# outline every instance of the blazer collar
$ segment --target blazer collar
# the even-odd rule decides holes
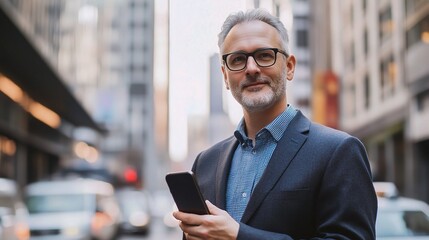
[[[296,115],[288,127],[278,143],[268,164],[259,182],[256,186],[242,217],[241,222],[246,223],[252,216],[267,195],[287,168],[306,140],[310,125],[310,122],[299,110]],[[228,162],[231,162],[232,155],[230,154]],[[219,169],[224,169],[225,165]],[[224,186],[226,186],[226,179]],[[225,199],[224,195],[222,199]]]
[[[232,160],[235,150],[240,142],[235,137],[231,137],[227,140],[226,140],[220,148],[221,149],[219,155],[219,161],[216,172],[216,178],[215,182],[216,186],[215,185],[216,200],[215,198],[216,205],[222,209],[226,209],[226,186],[228,177],[230,170]]]

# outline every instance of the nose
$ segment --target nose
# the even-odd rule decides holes
[[[246,69],[246,73],[252,74],[253,73],[259,73],[260,71],[260,69],[255,60],[253,57],[254,56],[249,56],[247,60]]]

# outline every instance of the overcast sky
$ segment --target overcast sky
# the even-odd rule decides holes
[[[244,9],[245,4],[245,0],[182,0],[178,1],[170,1],[170,88],[171,92],[170,97],[170,124],[174,124],[170,129],[170,151],[172,159],[178,161],[182,160],[186,157],[187,151],[187,120],[189,116],[207,114],[209,105],[208,102],[209,57],[218,52],[217,41],[217,35],[220,31],[221,26],[226,17],[232,12]]]

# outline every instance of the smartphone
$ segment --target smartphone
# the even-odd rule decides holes
[[[203,198],[196,180],[192,171],[187,171],[185,172],[176,172],[167,174],[165,178],[171,193],[176,204],[178,209],[182,212],[191,213],[202,215],[209,214],[208,208]]]

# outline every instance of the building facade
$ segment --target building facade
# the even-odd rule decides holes
[[[103,127],[97,123],[93,119],[65,84],[53,65],[56,58],[48,58],[52,53],[49,48],[44,47],[42,39],[52,39],[52,49],[57,46],[57,27],[45,23],[58,21],[57,11],[62,6],[60,2],[53,2],[50,9],[47,4],[43,4],[38,7],[39,11],[31,11],[18,1],[0,1],[0,31],[2,35],[0,39],[0,177],[13,179],[17,181],[21,187],[31,182],[46,178],[61,168],[62,156],[73,154],[73,145],[76,140],[73,135],[74,130],[78,128],[87,128],[101,135],[105,132]],[[34,25],[29,24],[29,19],[33,20]],[[45,25],[45,29],[40,29],[41,25]]]
[[[395,0],[379,0],[375,1],[361,0],[332,0],[324,3],[329,3],[329,17],[322,16],[317,7],[313,7],[316,17],[312,23],[313,29],[322,29],[326,34],[322,37],[330,39],[328,44],[318,45],[316,39],[312,45],[313,52],[321,52],[317,49],[327,46],[330,52],[312,56],[319,60],[326,58],[330,63],[325,66],[338,80],[339,127],[361,139],[367,148],[372,168],[374,180],[395,182],[401,194],[429,201],[428,171],[429,155],[426,147],[429,137],[427,125],[428,115],[427,100],[429,84],[427,68],[424,63],[424,53],[429,50],[428,31],[429,2],[416,0],[407,1]],[[317,71],[318,64],[312,66]],[[315,73],[313,79],[318,80]]]
[[[36,49],[58,75],[60,80],[71,93],[96,126],[101,125],[107,134],[102,134],[96,129],[77,129],[69,130],[72,138],[83,141],[100,150],[98,160],[91,163],[89,167],[103,168],[120,178],[123,172],[132,168],[137,172],[139,179],[137,184],[149,188],[155,187],[157,180],[162,178],[156,175],[159,162],[169,162],[163,158],[167,143],[167,132],[166,128],[167,110],[165,110],[168,77],[159,73],[168,71],[168,56],[164,49],[168,49],[168,42],[163,34],[168,35],[168,6],[164,3],[160,9],[163,30],[157,35],[161,41],[156,48],[154,41],[155,37],[154,22],[155,3],[151,0],[104,1],[90,0],[66,1],[35,1],[3,0],[18,16],[24,27],[31,33],[30,38]],[[58,158],[67,159],[67,167],[80,166],[80,162],[74,155]],[[155,49],[162,49],[161,66],[154,67]],[[155,98],[162,106],[162,110],[156,110]],[[156,85],[153,79],[157,79],[164,83]],[[163,93],[159,96],[155,91]],[[158,69],[155,76],[154,69]],[[38,88],[44,88],[41,84]]]

